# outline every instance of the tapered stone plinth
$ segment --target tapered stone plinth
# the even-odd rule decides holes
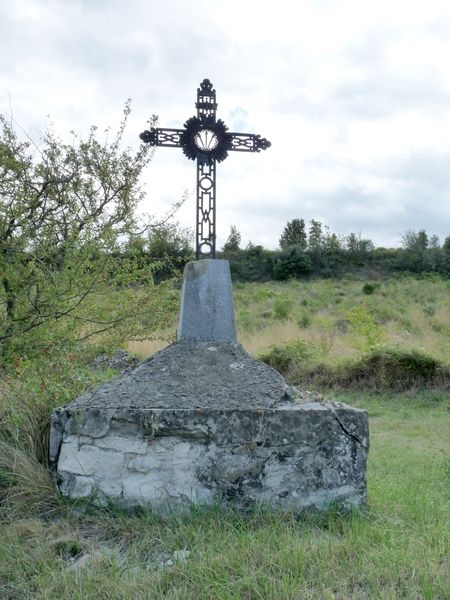
[[[236,337],[231,278],[228,260],[221,260],[206,259],[189,263],[185,266],[177,340],[199,341],[236,342]]]

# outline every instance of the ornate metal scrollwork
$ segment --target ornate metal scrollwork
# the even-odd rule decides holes
[[[148,143],[151,145],[156,145],[157,141],[157,132],[156,128],[151,128],[151,130],[146,130],[139,135],[139,137],[144,143]]]
[[[271,142],[269,141],[265,138],[263,138],[259,135],[255,135],[255,151],[258,152],[261,150],[265,150],[270,147],[271,147]]]
[[[139,135],[140,139],[146,143],[148,143],[152,146],[160,146],[179,147],[181,146],[180,137],[183,131],[179,129],[165,128],[151,128],[151,130],[146,130]]]
[[[186,157],[192,160],[198,159],[203,164],[210,164],[214,159],[221,163],[228,155],[228,151],[231,147],[232,141],[232,137],[222,119],[217,121],[212,117],[201,115],[200,118],[195,116],[188,119],[184,125],[185,131],[181,134],[180,139],[182,150]],[[210,132],[210,145],[203,143],[200,137],[202,132]]]
[[[249,152],[259,152],[268,148],[271,146],[271,142],[264,138],[259,135],[253,134],[249,134],[231,133],[232,139],[232,151]]]
[[[214,94],[215,96],[215,90],[213,90],[213,85],[210,81],[209,79],[205,78],[201,83],[199,89],[198,87],[197,92],[200,94],[207,94],[209,95]]]

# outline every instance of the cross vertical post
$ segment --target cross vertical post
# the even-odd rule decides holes
[[[196,234],[196,261],[202,257],[215,258],[216,245],[216,161],[213,157],[207,162],[201,154],[197,158],[197,211]],[[197,91],[197,99],[196,106],[198,119],[211,125],[216,124],[216,112],[217,108],[216,93],[212,86],[203,82]],[[215,141],[212,134],[209,141],[212,145]]]
[[[144,142],[153,146],[180,147],[187,158],[197,161],[196,232],[196,259],[207,258],[214,259],[216,251],[216,163],[221,162],[227,157],[229,151],[244,152],[259,152],[271,146],[270,142],[259,135],[242,133],[230,133],[228,128],[222,120],[216,120],[216,93],[209,79],[204,79],[197,91],[197,116],[192,117],[185,122],[184,129],[162,128],[152,128],[141,133],[139,137]]]

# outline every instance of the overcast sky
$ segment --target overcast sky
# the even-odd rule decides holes
[[[208,77],[217,91],[218,113],[232,131],[258,133],[272,141],[272,148],[258,154],[232,153],[218,168],[218,247],[223,244],[233,223],[242,234],[243,241],[275,248],[284,225],[293,218],[318,219],[339,235],[355,232],[372,239],[377,245],[398,246],[404,231],[422,229],[443,239],[450,234],[450,2],[434,0],[125,0],[0,0],[0,110],[9,114],[36,140],[50,119],[63,137],[72,129],[84,133],[91,124],[118,126],[126,98],[132,98],[132,114],[127,142],[136,149],[150,114],[158,114],[161,127],[179,127],[195,113],[196,87]],[[177,216],[186,227],[195,224],[195,165],[176,149],[158,148],[146,175],[146,212],[161,216],[187,190],[193,193]]]

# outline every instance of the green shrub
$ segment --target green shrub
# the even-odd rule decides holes
[[[320,365],[303,374],[303,379],[294,383],[312,383],[320,387],[332,387],[336,389],[389,390],[397,392],[419,388],[433,388],[450,389],[450,369],[434,358],[422,352],[387,348],[378,348],[365,355],[357,362],[350,362],[335,368],[324,365]]]
[[[356,334],[360,336],[364,341],[360,345],[362,350],[370,350],[382,341],[384,331],[376,324],[372,309],[364,304],[359,304],[354,306],[351,310],[347,312],[345,316],[348,322]]]
[[[348,370],[348,379],[358,381],[369,387],[387,387],[397,390],[407,389],[416,386],[427,387],[436,384],[450,384],[450,372],[438,360],[424,353],[415,350],[409,351],[386,348],[374,351],[362,358],[360,362]]]
[[[269,287],[262,285],[252,286],[251,290],[252,292],[253,299],[258,302],[263,302],[267,300],[276,295],[276,291]]]
[[[301,314],[297,321],[297,323],[300,328],[306,328],[310,326],[311,322],[311,317],[306,313],[302,313],[304,314]]]
[[[265,310],[261,312],[259,316],[263,319],[270,319],[272,316],[272,312],[269,310]]]
[[[339,332],[344,334],[347,333],[349,326],[349,322],[347,319],[343,318],[339,318],[335,321],[334,328]]]
[[[423,307],[423,312],[429,317],[433,317],[436,311],[436,306],[433,304],[428,304]]]
[[[293,245],[284,250],[279,254],[274,266],[273,274],[275,279],[281,281],[285,281],[294,277],[300,277],[310,273],[312,270],[312,264],[310,258],[301,247],[297,245]]]
[[[275,345],[270,348],[269,352],[259,357],[262,361],[283,374],[291,374],[310,362],[313,356],[312,348],[304,341],[299,339],[282,346]]]
[[[378,282],[366,282],[363,286],[362,290],[363,294],[367,295],[371,295],[380,288],[380,283]]]
[[[254,325],[254,320],[250,311],[245,309],[241,309],[238,314],[238,321],[239,325],[243,330],[248,331],[252,330],[252,329]]]
[[[276,297],[274,303],[273,314],[274,318],[282,320],[288,319],[291,313],[292,309],[294,303],[292,298],[287,294],[281,294]]]

